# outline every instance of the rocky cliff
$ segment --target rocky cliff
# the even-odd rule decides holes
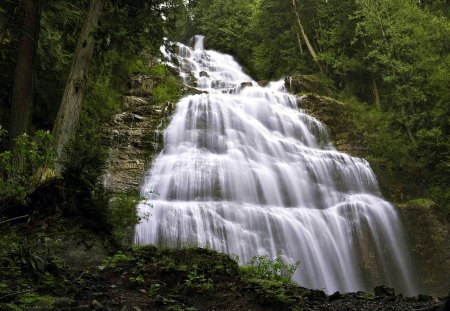
[[[116,114],[109,123],[104,125],[102,130],[105,138],[105,143],[110,149],[104,181],[105,186],[115,192],[121,192],[129,190],[138,190],[140,183],[154,156],[162,150],[163,142],[163,131],[173,110],[174,104],[170,102],[157,103],[151,95],[154,88],[164,82],[160,77],[149,75],[133,75],[123,92],[124,92],[122,111]]]

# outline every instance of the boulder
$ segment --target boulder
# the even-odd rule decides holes
[[[382,285],[374,288],[374,292],[376,297],[386,297],[395,296],[395,293],[394,288],[387,287],[387,286]]]
[[[270,82],[266,80],[262,80],[257,82],[259,86],[264,87],[266,87],[269,83]]]

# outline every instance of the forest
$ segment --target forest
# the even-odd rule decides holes
[[[28,310],[39,301],[42,310],[59,309],[53,296],[81,297],[90,303],[95,297],[87,296],[78,288],[93,286],[99,272],[79,272],[93,268],[64,263],[52,249],[58,236],[80,236],[69,242],[104,251],[109,257],[103,267],[130,277],[131,289],[147,286],[144,296],[162,310],[196,310],[172,297],[200,291],[204,293],[224,285],[213,285],[216,276],[234,278],[243,272],[258,304],[246,306],[250,309],[263,305],[262,310],[297,310],[284,286],[293,286],[286,274],[278,273],[261,282],[262,269],[275,269],[292,272],[293,267],[278,261],[268,263],[260,258],[259,264],[248,266],[241,271],[221,255],[204,250],[171,251],[153,248],[131,249],[133,228],[141,219],[135,208],[141,197],[137,188],[112,191],[103,182],[110,154],[109,138],[105,137],[103,129],[123,108],[124,99],[132,79],[138,76],[150,77],[159,84],[144,96],[155,107],[177,102],[185,91],[177,71],[161,63],[161,49],[171,52],[177,49],[170,42],[186,42],[196,34],[205,35],[205,48],[233,55],[246,73],[261,84],[283,79],[301,87],[289,91],[295,94],[316,96],[345,104],[345,112],[339,112],[326,125],[333,130],[340,118],[348,124],[338,126],[339,130],[356,134],[354,156],[365,157],[377,176],[384,196],[398,207],[415,206],[424,213],[431,213],[440,222],[431,231],[448,236],[450,215],[450,3],[446,0],[163,0],[1,0],[0,5],[0,235],[0,310]],[[151,284],[140,278],[142,273],[173,273],[174,268],[184,287],[163,298],[163,282]],[[153,255],[152,272],[140,266],[130,272],[136,262],[143,263],[145,253]],[[449,268],[449,253],[444,240],[441,255],[443,267]],[[433,279],[425,289],[432,292],[442,284]],[[433,249],[420,249],[421,256],[433,257]],[[338,145],[342,133],[331,133]],[[131,294],[126,303],[129,308],[134,303]],[[196,300],[198,310],[209,309]],[[94,303],[87,308],[107,309]],[[177,256],[188,259],[189,263],[179,262]],[[196,269],[188,270],[184,265],[194,265]],[[111,310],[119,310],[120,301]],[[202,263],[211,270],[201,270]],[[71,308],[58,300],[66,310]]]

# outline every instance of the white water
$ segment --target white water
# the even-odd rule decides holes
[[[258,86],[229,55],[203,49],[203,38],[198,36],[193,49],[179,44],[179,62],[186,84],[191,71],[197,79],[198,88],[209,93],[184,97],[177,105],[176,111],[165,133],[165,148],[154,162],[142,186],[142,192],[153,205],[139,204],[139,215],[151,215],[136,227],[135,242],[139,244],[151,244],[172,246],[197,245],[236,255],[244,262],[256,255],[281,256],[287,262],[302,261],[294,277],[302,286],[325,289],[330,293],[336,290],[343,291],[371,290],[374,286],[382,284],[394,286],[405,294],[415,294],[401,226],[395,210],[390,204],[381,198],[375,176],[366,161],[336,151],[330,142],[325,128],[318,120],[297,109],[295,98],[283,91],[282,82],[273,83],[264,88]],[[251,82],[253,86],[241,87],[241,82]]]

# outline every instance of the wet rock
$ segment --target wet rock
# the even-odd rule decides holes
[[[151,112],[151,108],[150,106],[149,99],[141,97],[133,96],[125,96],[123,102],[123,109],[137,114],[147,114]]]
[[[269,83],[270,82],[266,80],[262,80],[257,82],[259,86],[264,87],[266,87]]]
[[[179,68],[169,66],[167,67],[170,72],[175,76],[180,76],[180,72],[181,73]]]
[[[325,292],[320,290],[310,290],[308,294],[307,295],[310,300],[316,300],[320,301],[327,300],[327,296]]]
[[[395,296],[395,293],[394,288],[387,287],[383,285],[382,285],[374,288],[374,292],[376,297],[384,297]]]
[[[201,71],[199,74],[200,77],[209,77],[208,73],[205,71]]]
[[[401,205],[399,210],[401,214],[404,226],[411,241],[411,248],[418,262],[417,266],[418,268],[417,274],[422,279],[424,287],[424,292],[436,296],[443,296],[447,294],[448,286],[450,278],[450,242],[450,227],[447,221],[439,213],[434,201],[427,199],[418,199],[409,201],[405,204]]]
[[[182,89],[182,93],[185,94],[192,95],[207,94],[208,92],[196,88],[194,87],[186,86]]]
[[[327,298],[331,301],[337,300],[342,298],[342,296],[340,292],[338,291],[335,292]]]
[[[141,122],[145,120],[145,118],[137,114],[132,113],[128,112],[121,112],[123,113],[116,114],[113,118],[113,122],[117,124],[123,123],[124,122],[128,122],[132,123]]]
[[[189,86],[190,85],[194,87],[197,87],[198,80],[197,79],[193,73],[191,72],[189,72],[188,77],[189,81],[188,79]]]
[[[425,302],[429,302],[433,301],[433,297],[431,296],[420,294],[419,294],[416,299],[418,301]]]
[[[249,87],[253,86],[252,82],[242,82],[241,85],[241,87]]]
[[[155,86],[161,83],[162,79],[159,77],[148,75],[137,74],[131,76],[130,80],[127,84],[125,89],[123,90],[125,95],[131,95],[143,97],[148,97]]]

